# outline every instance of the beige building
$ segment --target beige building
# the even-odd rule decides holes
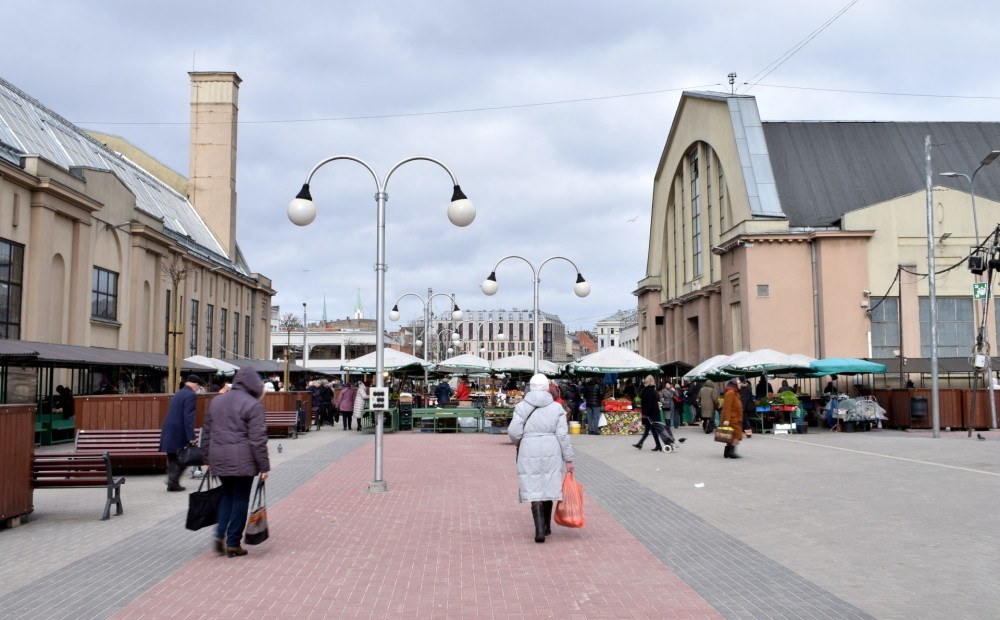
[[[448,347],[452,349],[452,355],[474,354],[492,361],[515,355],[534,355],[534,319],[532,309],[465,310],[463,321],[453,321],[449,312],[431,318],[431,332],[438,335],[438,350],[447,352]],[[557,315],[540,311],[539,322],[540,329],[541,359],[561,363],[571,361],[566,349],[566,328]],[[460,337],[456,340],[450,335],[455,333]],[[431,351],[435,351],[435,345],[431,344]]]
[[[239,77],[234,73],[191,73],[191,175],[186,179],[118,137],[86,133],[11,84],[0,79],[0,283],[0,338],[166,354],[169,322],[177,307],[182,328],[182,356],[267,358],[269,354],[269,314],[273,292],[269,279],[250,270],[236,242],[236,147]],[[170,269],[179,276],[176,291]]]
[[[1000,146],[1000,123],[761,122],[754,97],[721,93],[684,92],[655,173],[646,275],[637,287],[639,353],[660,362],[679,360],[694,364],[714,355],[765,348],[817,357],[927,357],[931,351],[925,137],[931,135],[933,250],[937,272],[957,266],[936,277],[938,353],[941,357],[967,357],[972,351],[979,302],[972,301],[973,276],[964,261],[977,241],[968,178],[939,176],[949,170],[971,176],[985,156]],[[983,167],[975,180],[980,241],[992,234],[1000,218],[1000,164]],[[993,342],[998,327],[992,309],[985,324]]]

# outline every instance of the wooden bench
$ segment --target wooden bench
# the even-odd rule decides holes
[[[96,455],[108,453],[116,468],[166,468],[166,453],[159,450],[161,429],[80,429],[76,435],[75,453],[83,455]]]
[[[106,502],[101,520],[109,520],[112,503],[116,506],[116,515],[124,514],[120,496],[120,487],[125,481],[124,477],[113,477],[110,456],[106,452],[101,455],[53,454],[37,454],[33,455],[32,483],[35,488],[58,488],[101,487],[106,488],[107,494]]]
[[[284,411],[280,412],[265,412],[265,420],[268,436],[279,436],[297,438],[298,416],[298,411]]]

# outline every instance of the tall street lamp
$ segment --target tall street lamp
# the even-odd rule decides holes
[[[302,356],[303,364],[303,368],[307,367],[308,361],[307,336],[308,331],[307,312],[307,306],[306,302],[303,302],[303,352]]]
[[[481,285],[482,292],[490,297],[498,291],[498,285],[495,272],[501,263],[508,259],[515,258],[522,260],[532,269],[533,275],[533,374],[538,373],[541,352],[540,341],[539,296],[539,274],[542,268],[550,261],[560,259],[570,263],[577,272],[577,277],[573,292],[579,297],[586,297],[591,292],[591,286],[582,276],[578,267],[568,258],[561,256],[553,256],[545,259],[537,268],[525,257],[518,255],[508,255],[498,260],[487,278]]]
[[[413,161],[426,161],[436,164],[447,172],[453,184],[453,194],[447,210],[448,217],[452,224],[461,227],[468,226],[475,218],[475,207],[462,191],[455,176],[450,169],[438,160],[423,156],[410,157],[395,164],[382,180],[374,169],[366,162],[356,157],[345,155],[337,155],[320,161],[310,172],[299,193],[288,206],[288,218],[299,227],[309,225],[316,217],[316,208],[310,192],[310,184],[313,176],[319,168],[333,161],[346,160],[360,164],[370,173],[376,185],[376,221],[377,225],[375,270],[376,274],[376,388],[384,387],[384,330],[385,257],[385,215],[387,198],[386,187],[394,172],[403,165]],[[389,492],[383,476],[383,415],[375,415],[375,463],[374,480],[368,484],[368,492],[375,493]]]
[[[423,308],[423,322],[424,326],[423,339],[423,356],[426,361],[431,361],[429,355],[428,349],[429,343],[428,341],[430,316],[433,298],[441,296],[449,298],[452,302],[452,316],[454,320],[458,321],[462,319],[463,313],[457,305],[454,294],[442,293],[433,293],[428,288],[428,297],[423,297],[416,293],[405,293],[399,296],[389,314],[389,319],[394,322],[398,321],[400,317],[398,303],[404,298],[410,296],[414,297],[421,301]],[[424,368],[425,382],[426,387],[428,380],[428,371],[426,367]],[[415,342],[415,346],[419,346]]]
[[[953,178],[964,177],[969,184],[976,246],[976,250],[970,258],[970,270],[975,265],[976,269],[974,270],[976,282],[981,282],[982,271],[985,266],[985,258],[981,253],[977,214],[976,209],[974,184],[976,176],[980,170],[994,162],[1000,155],[1000,150],[993,150],[982,159],[978,167],[969,175],[963,173],[951,172],[940,173],[940,176]],[[998,424],[994,393],[993,379],[991,365],[991,354],[986,354],[985,359],[985,368],[988,384],[989,401],[991,416],[991,428],[997,428]],[[989,339],[988,322],[984,318],[981,338],[977,338],[976,349],[977,353],[981,353],[983,348],[983,341]],[[986,308],[990,306],[991,292],[987,286]],[[971,437],[971,416],[970,412],[970,420],[968,432]]]

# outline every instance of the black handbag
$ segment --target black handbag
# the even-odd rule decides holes
[[[245,531],[244,538],[244,542],[248,545],[256,545],[268,539],[269,535],[268,528],[266,502],[265,484],[263,480],[259,480],[254,495],[251,505],[251,511]]]
[[[190,530],[197,530],[217,523],[217,515],[219,506],[223,493],[223,488],[215,476],[205,475],[199,485],[198,490],[189,494],[189,503],[186,521],[186,528]],[[213,478],[216,486],[211,486]]]
[[[176,454],[178,463],[183,467],[204,465],[204,457],[202,448],[197,445],[188,444],[178,449]]]

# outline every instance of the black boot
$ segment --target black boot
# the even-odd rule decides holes
[[[532,502],[531,507],[535,528],[535,534],[534,541],[537,543],[545,543],[545,537],[544,509],[541,502]]]
[[[730,446],[729,448],[730,452],[729,457],[734,459],[741,458],[735,451],[735,446]]]
[[[728,445],[726,445],[724,449],[724,458],[731,458],[733,447]]]
[[[547,500],[543,502],[543,512],[545,527],[545,532],[546,536],[551,535],[551,521],[553,506],[553,500]]]
[[[176,453],[167,453],[167,490],[171,492],[177,492],[184,491],[186,488],[179,484],[179,480],[184,468],[181,467],[177,459]]]

